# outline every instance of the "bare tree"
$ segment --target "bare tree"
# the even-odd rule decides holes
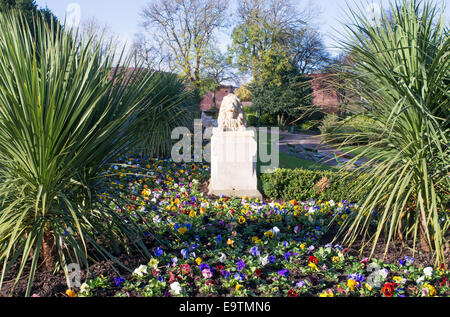
[[[202,79],[201,76],[202,64],[205,60],[208,49],[214,41],[215,37],[215,31],[224,26],[225,24],[226,13],[229,1],[221,0],[156,0],[145,7],[141,15],[143,20],[142,24],[148,35],[160,46],[157,48],[170,54],[171,60],[178,71],[187,77],[187,80],[195,87],[200,87]]]
[[[170,52],[165,51],[163,46],[156,41],[149,39],[145,34],[139,33],[135,35],[131,49],[132,58],[136,68],[138,65],[142,65],[147,68],[156,71],[165,71],[170,72],[174,71],[176,67]]]
[[[216,102],[216,93],[222,84],[227,83],[235,85],[239,84],[240,78],[236,73],[231,62],[227,59],[226,55],[221,52],[217,49],[212,48],[208,52],[205,58],[201,72],[203,80],[203,90],[207,91],[211,91],[213,95],[213,104],[217,103]]]
[[[101,44],[99,47],[106,53],[109,49],[114,49],[123,50],[125,43],[120,42],[119,36],[112,31],[110,27],[106,24],[101,23],[96,17],[91,17],[81,22],[78,30],[79,34],[79,39],[82,41],[89,41]]]
[[[301,74],[310,74],[316,71],[321,70],[328,66],[331,60],[331,57],[326,48],[320,33],[315,29],[310,27],[306,27],[298,30],[293,30],[289,36],[288,45],[293,64]]]

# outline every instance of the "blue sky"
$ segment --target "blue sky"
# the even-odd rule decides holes
[[[74,3],[78,4],[81,9],[81,20],[85,20],[94,17],[100,23],[108,26],[112,33],[120,39],[123,43],[132,41],[134,34],[140,30],[140,18],[139,13],[144,6],[152,0],[130,0],[126,1],[120,0],[37,0],[36,2],[39,6],[43,7],[47,6],[60,20],[64,20],[69,5]],[[315,16],[314,21],[321,31],[328,49],[331,53],[335,53],[335,40],[344,32],[340,22],[345,16],[346,0],[292,0],[300,6],[311,5],[317,8],[319,13]],[[219,35],[220,48],[225,49],[229,41],[226,30]],[[447,4],[446,13],[446,20],[448,24],[450,20],[450,4],[449,0],[439,0]],[[385,4],[389,2],[388,0],[372,0],[377,4]],[[368,0],[361,0],[365,3]],[[356,2],[361,4],[360,0]]]

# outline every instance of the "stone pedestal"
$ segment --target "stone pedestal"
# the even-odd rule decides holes
[[[230,197],[249,197],[262,199],[262,195],[258,190],[257,185],[258,181],[256,168],[257,156],[257,143],[255,139],[255,130],[245,129],[237,131],[222,131],[218,128],[215,128],[211,140],[211,178],[209,190],[209,194],[218,196],[222,195]]]

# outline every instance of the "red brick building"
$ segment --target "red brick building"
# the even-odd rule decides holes
[[[314,96],[313,101],[315,105],[321,108],[325,112],[330,113],[334,113],[338,112],[339,104],[337,92],[327,87],[326,78],[327,74],[317,73],[309,75],[312,79],[312,87],[314,92]],[[211,92],[205,95],[201,103],[201,111],[207,111],[213,108],[214,106],[219,109],[221,104],[224,97],[230,93],[233,93],[236,89],[232,86],[223,86],[216,92],[215,101],[215,106],[213,101],[213,93]],[[252,102],[247,102],[242,104],[245,106],[250,106]]]
[[[213,101],[214,97],[213,92],[209,92],[204,96],[202,101],[201,104],[201,111],[207,111],[215,107],[218,109],[220,108],[222,102],[224,97],[231,93],[234,93],[235,89],[233,86],[228,86],[222,85],[219,90],[215,93],[215,106]]]
[[[337,92],[328,86],[326,78],[327,74],[321,73],[311,74],[310,76],[312,79],[312,87],[314,94],[313,103],[317,106],[321,108],[324,112],[331,113],[337,113],[339,110],[339,102]]]

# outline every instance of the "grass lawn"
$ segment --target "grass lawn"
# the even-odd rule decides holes
[[[279,163],[279,167],[285,169],[293,169],[300,168],[310,170],[322,170],[337,171],[338,169],[334,167],[303,159],[284,153],[280,152]],[[271,150],[272,144],[267,140],[271,140],[271,134],[267,133],[266,141],[261,143],[260,146],[267,148],[267,153],[272,153],[272,148]]]
[[[299,168],[311,170],[322,170],[337,171],[338,169],[334,167],[299,158],[284,153],[280,153],[280,168],[289,169],[294,169]]]

